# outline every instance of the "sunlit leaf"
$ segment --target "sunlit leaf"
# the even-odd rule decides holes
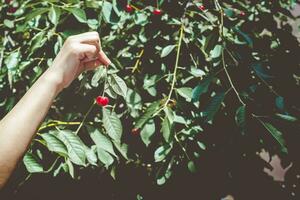
[[[111,112],[105,108],[103,108],[103,124],[105,129],[107,133],[110,137],[111,138],[116,141],[119,142],[121,141],[121,138],[123,130],[121,122],[119,118],[116,114],[115,112]]]
[[[24,157],[23,160],[23,161],[28,172],[33,173],[40,173],[44,171],[44,170],[41,164],[39,164],[37,160],[33,154],[29,152],[27,152]]]

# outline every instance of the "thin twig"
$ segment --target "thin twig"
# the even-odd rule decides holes
[[[184,153],[188,160],[191,160],[188,154],[187,153],[186,149],[185,148],[181,143],[177,136],[177,133],[174,134],[175,139],[178,143]]]
[[[222,49],[221,53],[222,59],[222,64],[227,77],[229,82],[237,97],[241,104],[244,106],[246,105],[241,98],[235,86],[234,85],[229,73],[226,67],[225,57],[224,52],[225,45],[224,40],[223,30],[224,26],[224,11],[220,7],[218,1],[216,0],[216,4],[220,12],[221,17],[220,28],[220,36],[222,40]]]
[[[79,126],[75,132],[75,134],[76,136],[83,125],[87,117],[92,110],[95,105],[96,105],[96,101],[94,100],[93,104],[91,105],[86,114],[85,114],[83,119]]]
[[[132,73],[134,73],[137,69],[139,65],[140,61],[141,58],[144,52],[144,50],[143,48],[137,57],[138,58],[132,70]]]

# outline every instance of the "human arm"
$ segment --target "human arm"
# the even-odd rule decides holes
[[[53,62],[52,66],[46,70],[14,107],[0,122],[0,188],[5,184],[20,159],[26,150],[37,130],[47,113],[53,101],[62,89],[68,86],[82,71],[93,69],[102,64],[106,66],[110,64],[110,60],[106,56],[101,49],[99,36],[97,32],[89,32],[69,37],[63,46],[61,50]]]

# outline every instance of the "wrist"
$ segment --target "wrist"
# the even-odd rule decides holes
[[[45,72],[42,76],[43,81],[44,81],[48,83],[54,87],[56,91],[56,93],[59,93],[63,88],[63,75],[57,70],[53,70],[50,68],[45,71]]]

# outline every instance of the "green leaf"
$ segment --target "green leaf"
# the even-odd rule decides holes
[[[226,16],[231,17],[235,16],[234,15],[234,13],[233,9],[231,9],[225,8],[224,11],[226,15]]]
[[[29,57],[38,49],[44,45],[47,40],[47,37],[45,37],[46,32],[44,31],[40,31],[42,32],[37,33],[32,39],[30,43],[31,45],[30,50]]]
[[[283,138],[282,133],[271,124],[267,122],[262,122],[264,121],[259,120],[268,131],[274,138],[278,143],[280,145],[281,149],[282,152],[287,153],[288,153],[288,151],[285,145],[285,142]]]
[[[292,122],[294,122],[298,120],[297,118],[290,115],[286,115],[277,113],[276,116],[280,118],[281,119]]]
[[[91,85],[94,87],[97,87],[99,83],[104,81],[106,77],[106,73],[107,71],[105,67],[98,67],[95,72],[93,76],[91,81]]]
[[[167,116],[166,116],[163,121],[162,123],[162,127],[161,130],[163,135],[163,139],[164,138],[166,142],[170,142],[171,140],[171,125],[169,120]]]
[[[27,152],[24,157],[23,160],[23,161],[28,172],[33,173],[40,173],[44,171],[44,170],[41,164],[38,163],[37,160],[33,154],[29,152]]]
[[[251,38],[250,39],[249,35],[241,31],[239,28],[235,27],[232,29],[241,36],[243,36],[241,37],[245,40],[249,47],[253,48],[253,42]]]
[[[65,130],[60,130],[58,133],[58,138],[64,143],[67,148],[68,152],[68,155],[71,161],[76,164],[79,165],[85,166],[86,157],[85,150],[85,146],[79,137],[72,132],[73,131]]]
[[[55,25],[57,25],[58,24],[61,13],[61,12],[60,8],[56,7],[57,6],[52,6],[48,14],[48,17],[52,24],[53,23]]]
[[[196,166],[194,162],[190,160],[188,163],[188,165],[187,165],[190,172],[195,173],[197,171]]]
[[[152,136],[155,132],[155,124],[153,120],[149,120],[144,126],[141,131],[140,134],[140,136],[145,145],[148,146],[151,142],[151,138]]]
[[[276,105],[279,110],[284,110],[285,105],[284,104],[284,98],[281,96],[277,96],[279,97],[276,97],[275,101]]]
[[[246,124],[246,108],[244,104],[243,106],[241,106],[237,109],[235,117],[236,124],[241,128],[244,129]]]
[[[14,21],[6,19],[4,19],[3,23],[6,27],[11,28],[15,27],[14,26]]]
[[[200,98],[202,94],[206,93],[208,90],[208,88],[211,82],[212,78],[213,77],[207,77],[204,81],[195,87],[192,91],[192,102],[196,102],[199,101]]]
[[[172,149],[172,145],[168,144],[167,144],[163,146],[160,146],[159,149],[158,147],[154,153],[155,162],[160,162],[165,159],[168,154],[169,154]]]
[[[135,125],[135,128],[139,128],[143,127],[146,122],[150,119],[155,112],[159,109],[160,101],[156,101],[152,103],[151,104],[146,110],[142,117],[139,118]]]
[[[97,148],[97,154],[99,159],[105,166],[107,168],[114,162],[114,158],[107,152],[101,148]]]
[[[213,119],[215,115],[218,111],[220,107],[222,102],[223,102],[225,95],[225,94],[223,91],[222,93],[216,94],[212,99],[209,105],[208,105],[203,113],[203,117],[204,116],[206,117],[206,121],[208,121],[213,120]]]
[[[71,161],[69,160],[71,159],[67,159],[66,162],[67,166],[66,164],[67,168],[67,169],[71,177],[74,178],[75,177],[74,174],[74,167]]]
[[[127,106],[130,112],[130,115],[135,118],[138,117],[139,113],[138,111],[142,109],[142,99],[138,92],[135,91],[131,89],[128,89],[127,95],[125,101],[126,99]]]
[[[176,46],[177,45],[169,45],[165,47],[162,49],[161,56],[161,58],[168,56],[173,50]]]
[[[95,149],[87,148],[89,147],[85,147],[85,152],[88,162],[93,165],[97,166],[97,156],[94,150]]]
[[[97,148],[101,148],[106,151],[113,155],[117,158],[119,157],[115,154],[115,153],[112,142],[109,139],[109,138],[104,135],[97,129],[91,126],[88,126],[88,131],[90,135],[90,136],[94,142],[96,144]]]
[[[117,113],[111,112],[111,113],[105,108],[103,108],[103,124],[106,131],[109,136],[115,141],[120,142],[121,140],[122,133],[123,131],[121,122],[119,118],[116,114]]]
[[[114,145],[124,158],[128,160],[129,159],[127,153],[128,155],[128,145],[124,143],[123,144],[119,143],[121,142],[113,141]]]
[[[103,16],[106,22],[108,23],[115,24],[119,22],[120,18],[116,13],[114,9],[113,10],[113,5],[109,2],[108,1],[104,1],[103,4],[102,10]]]
[[[111,74],[113,75],[109,76],[109,81],[110,85],[114,91],[116,93],[124,97],[125,98],[126,98],[127,90],[127,86],[123,79],[116,75],[117,74]]]
[[[73,7],[64,8],[68,11],[71,12],[76,19],[80,22],[82,23],[86,23],[87,19],[85,11],[79,8]]]
[[[17,51],[10,53],[10,55],[6,58],[4,62],[7,68],[7,69],[11,71],[16,69],[19,63],[20,57],[21,57],[20,52],[21,51]]]
[[[48,8],[35,8],[33,11],[26,15],[25,19],[25,23],[26,23],[36,17],[41,15],[45,13],[50,9]]]
[[[206,148],[205,144],[199,141],[197,141],[198,146],[203,150],[206,150]]]
[[[68,154],[67,148],[62,141],[60,141],[54,133],[45,133],[40,136],[45,140],[47,147],[50,151],[55,152],[61,155],[65,156],[69,155]]]
[[[189,102],[192,98],[192,95],[193,89],[188,87],[184,87],[176,89],[177,93],[184,98],[186,98]]]

